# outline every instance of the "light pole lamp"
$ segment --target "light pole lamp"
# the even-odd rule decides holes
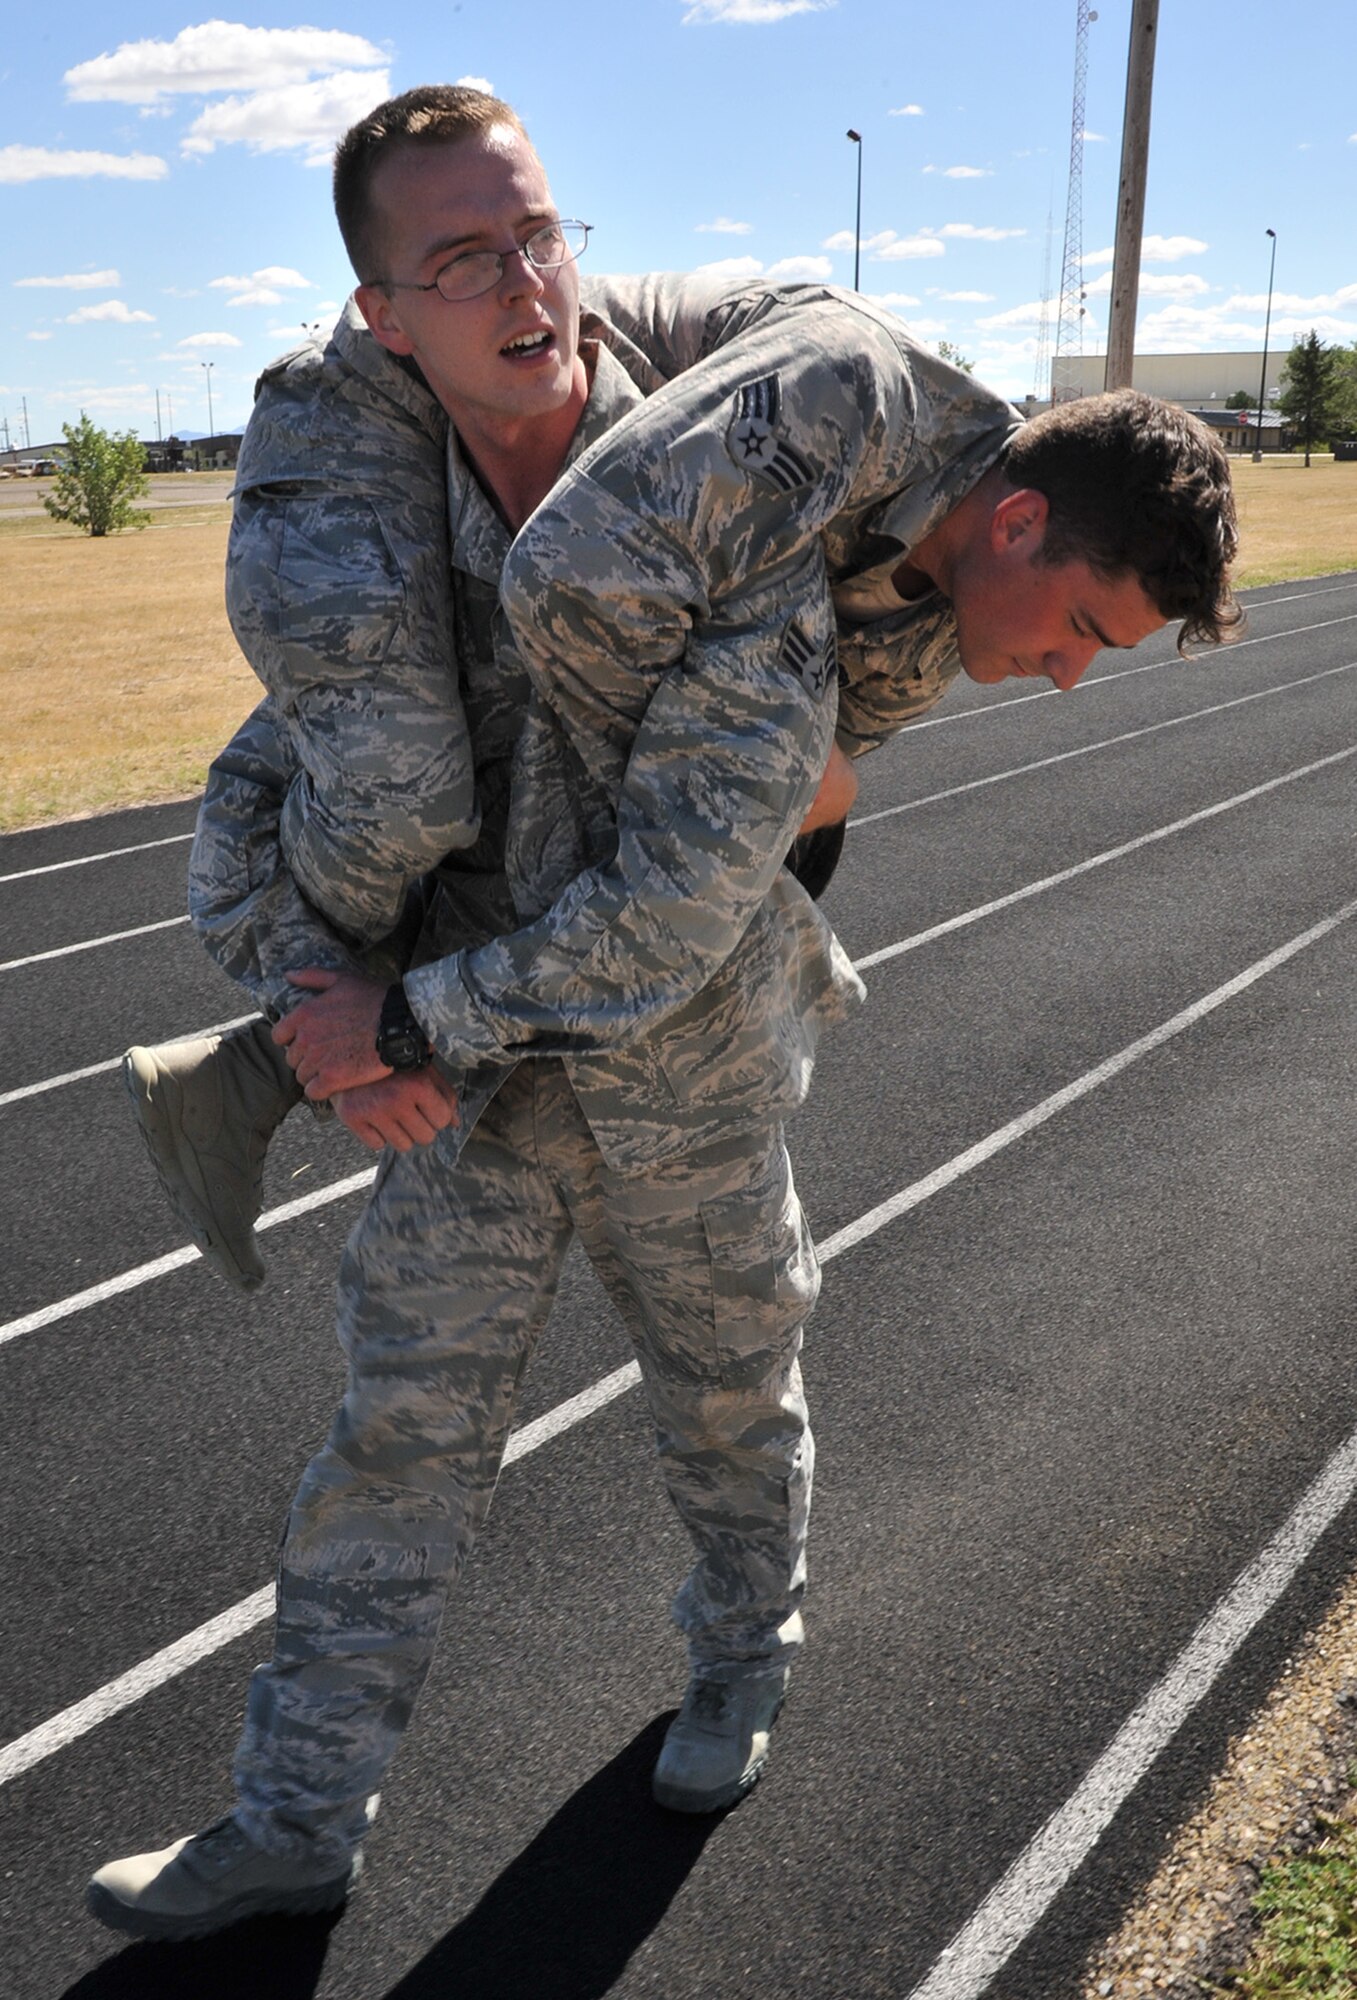
[[[201,365],[206,373],[207,393],[209,409],[209,437],[215,436],[215,429],[213,411],[211,381],[211,373],[214,366],[213,362],[202,362]]]
[[[1267,366],[1268,340],[1270,329],[1270,314],[1273,291],[1273,276],[1275,272],[1276,232],[1270,228],[1265,231],[1272,240],[1269,281],[1263,350],[1256,442],[1253,457],[1254,463],[1262,463],[1262,425]]]
[[[859,281],[860,273],[862,170],[862,141],[861,134],[850,127],[846,135],[849,141],[854,143],[857,149],[857,178],[854,244],[854,290],[860,289]]]

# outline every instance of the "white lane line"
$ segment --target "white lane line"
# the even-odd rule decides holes
[[[190,832],[72,858],[59,862],[0,875],[0,885],[46,875],[107,860],[144,852],[173,844],[178,844],[191,840],[194,835]]]
[[[276,1586],[270,1583],[21,1737],[0,1749],[0,1785],[7,1783],[273,1617]],[[503,1457],[506,1468],[585,1419],[640,1381],[640,1367],[633,1361],[516,1432],[509,1440]]]
[[[942,1953],[908,2000],[978,2000],[1014,1952],[1023,1944],[1124,1804],[1253,1630],[1290,1584],[1319,1540],[1357,1492],[1357,1430],[1339,1446],[1272,1540],[1238,1577],[1068,1799],[1045,1824]]]
[[[201,1259],[197,1246],[187,1245],[0,1326],[0,1346],[54,1324]],[[372,1167],[307,1194],[262,1215],[256,1225],[258,1231],[270,1229],[369,1186],[377,1170]]]
[[[185,915],[90,939],[77,943],[0,963],[0,973],[64,957],[188,923],[190,918]]]
[[[899,957],[929,943],[1129,855],[1357,755],[1357,744],[1273,779],[1092,857],[1047,877],[1033,881],[1007,895],[943,921],[923,931],[856,960],[854,968],[860,971]]]
[[[1006,896],[969,910],[853,962],[858,971],[898,958],[942,936],[957,931],[1181,831],[1357,755],[1357,744],[1255,787],[1046,878],[1030,883]],[[20,1318],[0,1325],[0,1344],[53,1324],[197,1259],[199,1252],[191,1246],[142,1265]],[[359,1175],[308,1194],[304,1207],[294,1203],[265,1214],[256,1226],[262,1230],[347,1194],[371,1176]]]
[[[0,1095],[0,1108],[18,1101],[116,1070],[121,1066],[122,1057],[116,1057],[35,1083],[13,1089]],[[166,1039],[160,1046],[167,1046],[227,1032],[258,1018],[256,1012]]]
[[[1179,716],[1173,717],[1016,767],[994,773],[850,820],[851,829],[940,803],[992,785],[1028,775],[1070,761],[1284,693],[1357,669],[1356,660],[1266,689],[1259,690]]]
[[[1114,671],[1084,676],[1072,689],[1064,691],[1051,687],[997,701],[985,702],[969,709],[955,709],[943,714],[925,716],[907,726],[908,735],[913,736],[916,732],[980,718],[993,718],[1026,703],[1054,698],[1069,699],[1112,685],[1123,679],[1166,668],[1189,668],[1195,665],[1213,664],[1221,657],[1228,658],[1249,647],[1324,630],[1334,626],[1354,622],[1355,613],[1275,633],[1259,635],[1231,642],[1228,646],[1186,662],[1177,654]]]
[[[1175,1037],[1356,915],[1356,900],[1298,935],[1074,1082],[827,1239],[818,1249],[822,1265],[850,1250]],[[0,1784],[8,1782],[267,1617],[272,1607],[272,1586],[248,1598],[0,1750]],[[640,1380],[635,1363],[621,1368],[512,1436],[505,1454],[509,1464],[577,1424]],[[980,1987],[939,1988],[927,2000],[960,2000]],[[1219,1672],[1251,1625],[1220,1656],[1211,1678]],[[1277,1588],[1282,1589],[1313,1543],[1306,1544]],[[1200,1700],[1211,1683],[1199,1677],[1195,1699]],[[281,1210],[269,1220],[285,1219]]]

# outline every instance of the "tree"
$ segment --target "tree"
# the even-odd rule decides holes
[[[1321,340],[1313,328],[1308,334],[1294,343],[1283,369],[1278,408],[1291,424],[1305,451],[1305,465],[1309,468],[1311,448],[1316,441],[1327,438],[1336,386],[1336,353]]]
[[[1334,376],[1330,423],[1330,437],[1357,438],[1357,340],[1347,347],[1334,350]]]
[[[1248,390],[1242,389],[1232,392],[1227,398],[1224,406],[1226,410],[1245,410],[1253,407],[1255,399]]]
[[[95,538],[130,527],[144,528],[150,516],[133,508],[132,502],[149,490],[144,471],[144,452],[135,432],[112,434],[98,428],[83,411],[77,426],[62,426],[67,445],[66,462],[57,475],[54,490],[43,502],[51,517],[86,529]]]
[[[973,375],[974,363],[964,357],[958,348],[950,341],[943,339],[938,342],[936,351],[940,359],[964,373]]]

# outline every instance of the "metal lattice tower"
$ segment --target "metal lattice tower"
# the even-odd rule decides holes
[[[1076,0],[1077,21],[1068,192],[1057,334],[1051,372],[1051,402],[1074,400],[1080,393],[1074,362],[1082,356],[1083,324],[1085,313],[1082,262],[1082,173],[1088,57],[1088,29],[1091,16],[1089,0]]]
[[[1049,386],[1050,346],[1051,258],[1053,239],[1053,206],[1048,206],[1048,212],[1041,292],[1041,309],[1037,335],[1032,392],[1034,398],[1040,399]]]

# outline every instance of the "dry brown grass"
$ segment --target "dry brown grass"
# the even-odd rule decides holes
[[[0,829],[200,790],[209,761],[258,699],[259,685],[240,654],[225,615],[222,580],[229,510],[218,504],[167,511],[143,532],[96,540],[41,519],[5,519],[0,534],[7,602],[0,659]]]
[[[197,475],[172,492],[168,481],[159,490],[165,504],[146,531],[96,541],[47,520],[33,486],[0,489],[0,540],[7,588],[0,693],[4,720],[0,756],[0,830],[83,813],[200,790],[211,758],[258,699],[258,685],[235,646],[223,609],[222,572],[229,513],[222,498],[197,504],[207,476]],[[1251,462],[1235,461],[1242,536],[1239,584],[1249,586],[1357,567],[1357,464]]]
[[[1240,517],[1241,549],[1236,580],[1242,588],[1357,568],[1357,463],[1336,464],[1331,460],[1318,460],[1307,470],[1300,458],[1256,464],[1246,458],[1231,463]]]

